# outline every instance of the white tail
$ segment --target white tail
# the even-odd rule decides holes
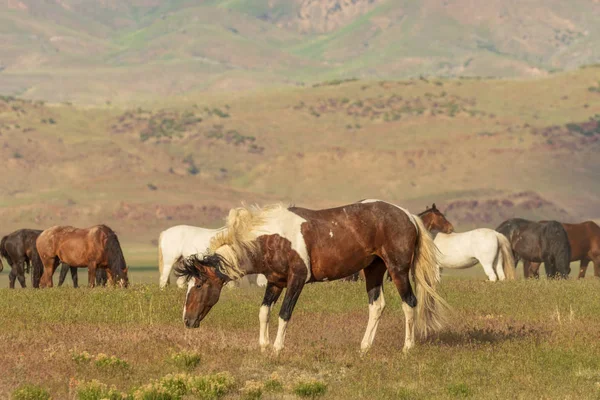
[[[513,256],[511,245],[507,238],[503,234],[496,232],[496,235],[498,239],[498,242],[502,259],[503,270],[507,280],[515,280],[516,278],[514,257]]]

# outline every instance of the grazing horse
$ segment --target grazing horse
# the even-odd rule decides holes
[[[333,209],[313,210],[296,207],[270,206],[263,209],[242,207],[230,210],[227,220],[227,229],[213,238],[206,254],[189,256],[176,269],[177,274],[191,279],[184,308],[184,323],[187,328],[196,328],[218,300],[224,283],[250,273],[263,273],[268,282],[259,315],[260,327],[259,343],[263,352],[269,345],[268,323],[271,309],[283,290],[287,288],[279,316],[279,325],[274,347],[276,354],[282,350],[287,326],[296,303],[305,284],[341,279],[364,269],[366,285],[369,301],[369,320],[361,345],[363,353],[371,347],[385,303],[383,292],[384,272],[388,271],[402,299],[406,325],[404,352],[413,347],[415,327],[422,336],[442,327],[447,304],[437,292],[436,287],[439,281],[439,267],[437,259],[437,250],[429,233],[425,228],[420,218],[395,205],[378,200],[365,200]],[[409,278],[412,273],[416,289],[416,297]]]
[[[158,243],[159,287],[163,288],[170,283],[170,274],[173,266],[180,262],[183,258],[206,251],[209,247],[211,239],[217,234],[222,232],[226,228],[210,229],[184,225],[179,225],[170,228],[160,233]],[[258,275],[256,279],[258,286],[266,286],[266,280],[263,275]],[[186,284],[184,276],[177,279],[177,284],[179,288],[184,288]]]
[[[571,254],[570,261],[580,261],[579,279],[584,278],[590,261],[594,263],[594,276],[600,278],[600,227],[592,221],[587,221],[577,224],[561,223],[567,234],[571,250]],[[539,278],[539,268],[542,263],[524,261],[524,276]],[[540,221],[540,223],[545,223],[548,221]]]
[[[32,287],[36,288],[39,287],[39,281],[41,274],[41,270],[36,270],[35,265],[39,264],[33,262],[34,258],[38,257],[36,246],[36,240],[43,230],[24,229],[20,229],[0,239],[0,255],[5,258],[11,267],[11,271],[9,275],[9,287],[14,289],[17,278],[22,287],[25,287],[25,273],[29,273],[30,267],[33,263],[34,267],[34,269],[31,274]],[[2,269],[2,264],[0,260],[0,272]]]
[[[454,227],[436,207],[435,202],[431,207],[419,214],[426,228],[434,234],[434,242],[441,253],[440,264],[443,268],[460,269],[474,267],[479,261],[490,281],[505,280],[515,280],[515,265],[510,243],[505,236],[491,229],[482,228],[460,233],[454,233]]]
[[[36,241],[36,245],[43,268],[43,273],[40,283],[40,287],[53,287],[52,276],[60,260],[73,267],[82,268],[88,268],[88,285],[91,287],[95,286],[96,268],[103,268],[107,270],[108,280],[112,283],[118,283],[122,286],[128,286],[127,267],[117,235],[107,225],[99,225],[86,229],[81,229],[68,226],[54,226],[42,232]]]
[[[542,224],[536,222],[518,218],[514,218],[505,221],[496,228],[497,232],[501,233],[508,238],[512,248],[516,265],[520,259],[531,262],[545,262],[546,273],[549,278],[561,277],[566,279],[570,273],[570,269],[571,249],[566,231],[560,223],[556,221],[549,221]]]

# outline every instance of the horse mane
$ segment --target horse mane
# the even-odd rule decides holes
[[[258,245],[255,239],[260,235],[259,228],[264,225],[273,214],[288,209],[279,203],[277,204],[269,205],[262,208],[256,205],[239,207],[231,209],[226,220],[225,226],[227,229],[218,233],[211,239],[208,253],[202,260],[202,265],[215,266],[219,272],[227,276],[231,279],[239,279],[247,273],[241,269],[240,265],[243,258],[248,258],[255,254],[258,250]],[[220,258],[219,260],[207,258],[216,253]]]
[[[223,272],[223,269],[227,269],[227,260],[219,254],[206,254],[201,256],[197,254],[178,260],[174,270],[176,276],[185,278],[186,282],[193,278],[202,278],[202,272],[195,266],[198,264],[215,269],[216,275],[225,280],[231,280],[230,276]]]
[[[105,249],[109,266],[113,275],[117,279],[124,279],[124,272],[126,269],[126,264],[119,240],[116,234],[112,229],[105,225],[98,225],[98,228],[105,232],[107,237]]]

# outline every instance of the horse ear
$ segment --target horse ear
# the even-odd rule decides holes
[[[433,203],[432,208],[433,210],[437,210],[436,205],[437,204]]]

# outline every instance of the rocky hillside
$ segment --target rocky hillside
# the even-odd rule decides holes
[[[199,2],[190,0],[102,0],[1,0],[0,5],[0,93],[35,99],[101,104],[107,102],[134,103],[201,91],[247,90],[268,85],[310,85],[323,80],[356,78],[365,79],[393,79],[423,76],[460,76],[535,77],[600,62],[600,31],[597,22],[600,18],[600,3],[594,0],[509,2],[497,0],[482,2],[459,0],[394,1],[390,0],[258,0],[254,1],[228,0]]]

